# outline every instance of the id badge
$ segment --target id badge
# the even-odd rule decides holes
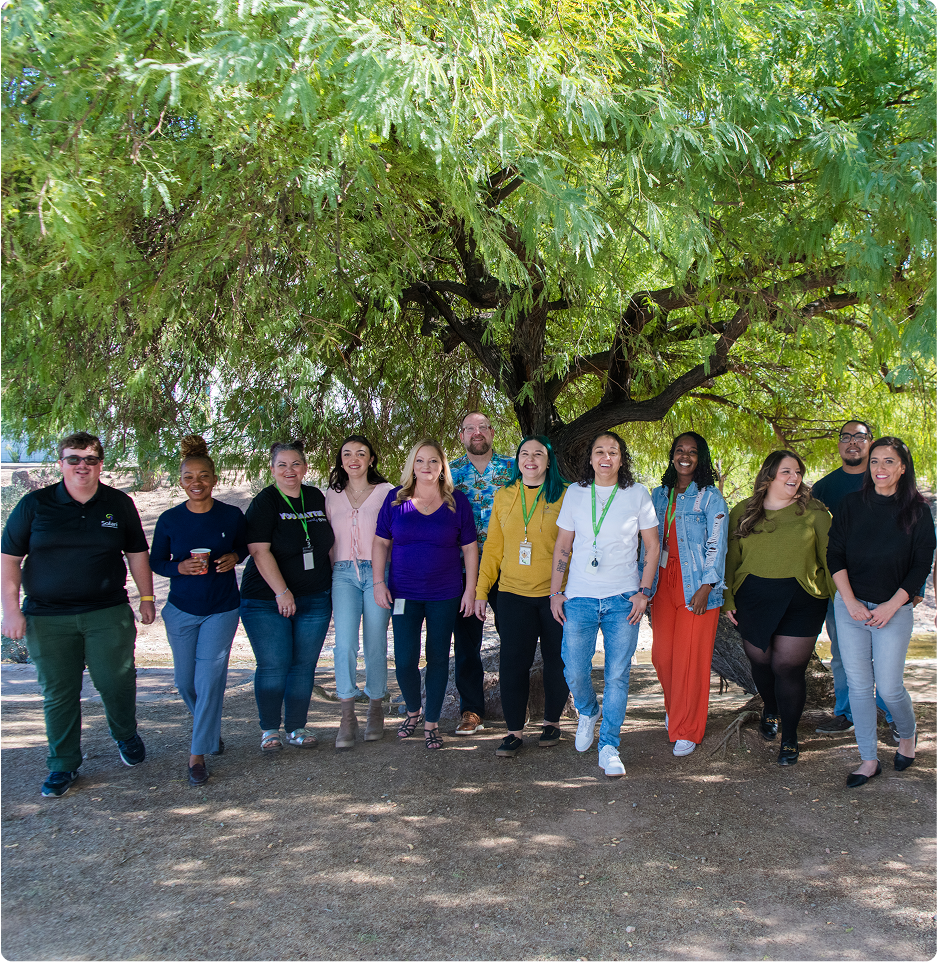
[[[404,614],[405,603],[405,599],[399,598],[394,601],[393,615],[400,615]]]
[[[520,543],[519,550],[519,564],[525,566],[531,566],[532,544],[526,541]]]
[[[668,548],[665,547],[662,552],[660,557],[659,566],[661,568],[666,568],[668,562],[669,552]]]
[[[303,562],[304,570],[308,571],[314,569],[314,556],[313,551],[310,547],[309,549],[304,549],[303,554]]]

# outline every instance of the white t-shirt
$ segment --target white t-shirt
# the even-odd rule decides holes
[[[640,579],[637,566],[640,530],[658,527],[658,521],[649,492],[643,485],[636,483],[627,488],[596,486],[596,522],[601,518],[603,508],[614,490],[614,497],[596,539],[593,534],[591,488],[574,483],[568,487],[557,522],[558,527],[575,533],[566,592],[567,598],[583,597],[604,598],[624,593],[633,594],[638,590]],[[598,561],[598,567],[591,565],[595,557]]]

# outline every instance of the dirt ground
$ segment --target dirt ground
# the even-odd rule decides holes
[[[233,660],[223,720],[225,755],[210,760],[211,780],[199,789],[185,781],[190,722],[167,669],[140,668],[138,723],[149,753],[146,762],[132,770],[121,765],[96,696],[86,681],[81,778],[62,800],[40,798],[45,754],[41,700],[31,666],[2,666],[2,956],[9,959],[927,959],[935,956],[935,660],[909,662],[908,677],[921,732],[916,765],[899,775],[891,766],[894,744],[880,731],[883,775],[859,790],[846,790],[843,780],[858,759],[854,739],[813,735],[820,712],[810,709],[801,722],[801,763],[785,770],[775,764],[778,745],[765,743],[751,725],[722,752],[711,753],[748,697],[738,689],[713,694],[706,741],[691,757],[674,758],[664,733],[662,696],[650,665],[635,665],[621,747],[628,775],[612,782],[598,769],[596,748],[580,756],[573,747],[574,723],[565,721],[561,745],[541,751],[534,730],[515,759],[495,758],[503,722],[467,740],[449,736],[441,753],[426,752],[421,737],[400,742],[391,721],[385,740],[336,753],[337,704],[315,696],[309,722],[320,737],[319,748],[260,755],[248,647]],[[140,634],[141,664],[170,664],[157,626]],[[137,498],[149,528],[167,504],[163,489]],[[317,678],[325,691],[335,691],[327,657]]]

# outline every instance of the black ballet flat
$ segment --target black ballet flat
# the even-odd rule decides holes
[[[910,767],[914,762],[915,758],[906,756],[896,751],[894,758],[894,767],[896,771],[903,771]],[[914,739],[915,750],[917,748],[918,732],[916,729]]]
[[[779,716],[763,713],[759,725],[759,732],[764,739],[768,741],[774,740],[777,736],[780,720]]]
[[[882,770],[880,762],[879,762],[874,772],[869,776],[859,773],[852,773],[847,776],[846,785],[849,788],[859,787],[867,783],[870,779],[880,775]]]
[[[782,742],[781,748],[777,760],[777,764],[783,766],[788,766],[797,764],[799,757],[799,748],[798,744],[795,740],[794,742]]]

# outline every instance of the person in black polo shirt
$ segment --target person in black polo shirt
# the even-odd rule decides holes
[[[83,431],[64,438],[58,448],[63,481],[25,495],[12,511],[0,540],[0,585],[3,608],[2,633],[13,639],[24,638],[42,690],[49,751],[47,765],[50,773],[42,787],[43,797],[62,797],[77,777],[82,758],[80,699],[83,669],[87,667],[102,700],[111,735],[117,742],[121,761],[132,767],[145,759],[145,747],[136,730],[135,619],[127,599],[125,556],[140,596],[140,618],[145,625],[155,620],[152,573],[148,562],[148,546],[134,502],[124,493],[99,482],[104,451],[98,438]],[[25,600],[20,611],[20,585],[25,589]]]

